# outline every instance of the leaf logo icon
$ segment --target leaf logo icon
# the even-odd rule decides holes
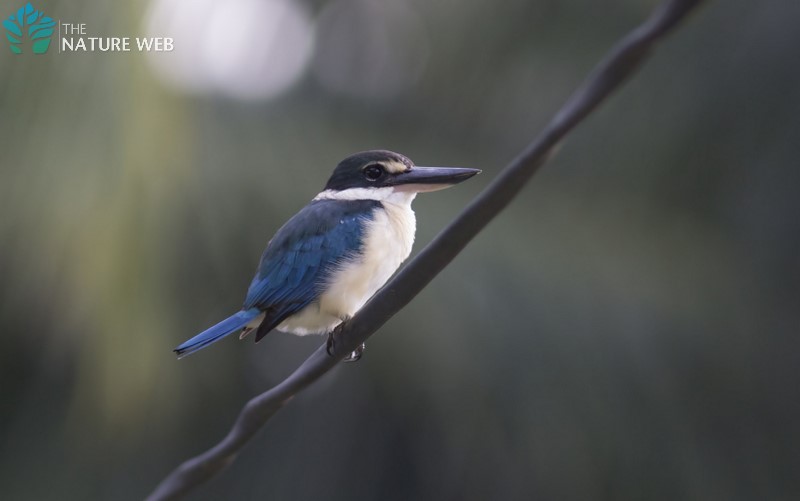
[[[10,43],[10,49],[16,54],[22,54],[25,40],[27,39],[33,54],[42,54],[47,53],[54,30],[55,22],[52,18],[45,16],[42,12],[37,10],[29,2],[24,6],[2,23],[6,31],[6,37]]]

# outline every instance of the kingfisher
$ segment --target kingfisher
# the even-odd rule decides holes
[[[418,193],[437,191],[457,184],[479,173],[479,169],[446,167],[420,167],[404,156],[387,150],[371,150],[354,154],[341,161],[334,170],[323,190],[307,205],[285,223],[267,244],[250,285],[241,310],[183,343],[173,350],[179,358],[195,352],[237,331],[242,339],[254,331],[256,343],[274,329],[298,335],[327,334],[329,355],[334,342],[333,333],[337,326],[351,318],[389,279],[411,252],[416,230],[416,217],[410,205]],[[345,358],[349,361],[359,360],[364,350],[363,344]]]

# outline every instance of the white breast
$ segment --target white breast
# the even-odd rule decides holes
[[[300,335],[329,332],[343,320],[353,316],[388,280],[410,254],[413,244],[416,226],[415,216],[410,204],[414,197],[414,193],[398,193],[382,200],[384,210],[379,209],[375,210],[373,219],[367,223],[364,232],[365,239],[361,255],[342,264],[340,268],[331,275],[327,291],[315,302],[280,324],[276,329]]]

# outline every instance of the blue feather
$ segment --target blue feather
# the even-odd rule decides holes
[[[242,328],[262,313],[258,308],[251,308],[251,309],[240,311],[188,340],[173,350],[180,358],[199,350],[234,332]]]
[[[263,310],[270,309],[274,311],[273,318],[290,316],[314,301],[323,292],[322,288],[330,275],[342,262],[359,254],[363,244],[364,223],[372,219],[373,211],[380,206],[380,202],[369,200],[340,201],[334,200],[319,200],[311,203],[295,215],[276,233],[262,256],[257,273],[250,286],[244,305],[245,309],[256,307]]]

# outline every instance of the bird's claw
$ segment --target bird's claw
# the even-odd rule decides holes
[[[334,355],[335,347],[334,331],[329,332],[328,335],[326,346],[326,350],[328,355],[332,357]]]
[[[326,348],[327,354],[332,357],[334,356],[336,344],[335,335],[339,334],[343,328],[345,320],[341,320],[343,321],[335,327],[332,331],[328,333]]]
[[[326,351],[329,356],[333,357],[335,353],[336,343],[335,336],[340,333],[344,325],[344,321],[331,331],[328,335],[326,346]],[[342,360],[345,362],[354,362],[360,360],[365,350],[365,344],[363,343]]]

